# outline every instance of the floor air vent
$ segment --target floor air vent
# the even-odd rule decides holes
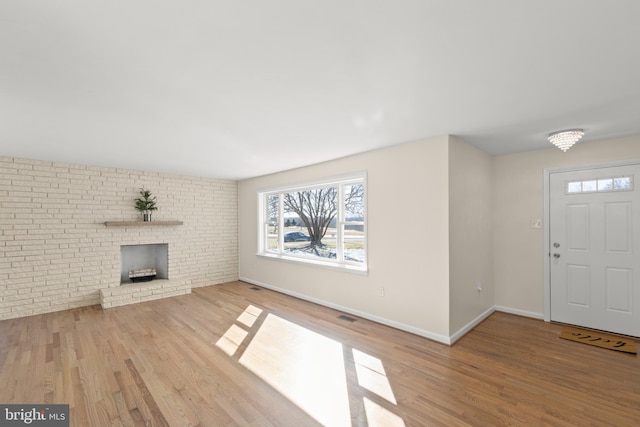
[[[255,291],[259,291],[262,289],[258,287],[252,287],[250,289]]]
[[[339,314],[338,319],[344,320],[350,322],[354,322],[358,319],[345,315],[340,315]]]

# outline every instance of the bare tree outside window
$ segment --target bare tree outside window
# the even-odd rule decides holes
[[[354,184],[345,186],[345,220],[354,219],[364,219],[364,194],[365,192],[363,184]]]
[[[266,216],[265,242],[266,240],[265,248],[267,251],[274,252],[278,250],[278,240],[279,216],[280,215],[279,208],[279,198],[278,194],[272,194],[267,196],[266,205]]]
[[[311,186],[298,190],[284,190],[264,193],[263,204],[263,222],[265,229],[260,251],[296,257],[300,259],[322,258],[323,261],[354,264],[366,268],[365,189],[364,179],[359,177],[324,185]]]
[[[284,211],[287,213],[295,213],[300,219],[306,227],[310,240],[309,246],[323,246],[322,241],[331,222],[335,219],[337,212],[337,190],[334,186],[329,188],[316,189],[291,193],[286,193],[283,195]]]
[[[322,240],[330,226],[336,218],[338,211],[338,187],[329,187],[283,194],[284,209],[286,213],[295,213],[306,226],[310,239],[310,246],[324,246]],[[345,208],[345,216],[362,218],[364,214],[364,184],[345,186],[344,204]]]
[[[278,229],[279,221],[279,198],[277,194],[272,194],[267,197],[267,221],[269,225],[273,227],[273,233],[277,233]]]

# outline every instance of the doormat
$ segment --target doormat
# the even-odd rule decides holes
[[[612,335],[590,330],[572,327],[564,327],[560,335],[561,338],[586,344],[617,351],[634,354],[637,354],[635,341],[629,338]]]

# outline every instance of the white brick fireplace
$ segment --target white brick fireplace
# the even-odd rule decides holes
[[[120,245],[120,286],[114,286],[100,290],[100,302],[103,308],[107,308],[157,299],[187,294],[191,292],[191,286],[189,281],[181,280],[169,280],[169,243],[152,243],[148,244]],[[131,280],[129,276],[132,271],[147,270],[153,269],[156,274],[153,280],[138,283]]]
[[[191,292],[191,288],[238,280],[237,226],[237,184],[233,181],[163,174],[148,172],[0,157],[0,320],[102,303],[106,307]],[[169,245],[168,269],[170,278],[146,283],[128,285],[130,295],[122,294],[120,259],[121,246],[164,243]],[[132,207],[141,187],[149,189],[157,196],[159,210],[154,212],[152,224],[139,224],[140,214]]]

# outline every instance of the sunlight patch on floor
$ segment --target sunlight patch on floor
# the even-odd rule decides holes
[[[405,423],[401,417],[365,397],[364,400],[364,404],[368,427],[405,427]]]
[[[358,381],[360,386],[385,399],[389,402],[395,405],[397,404],[395,397],[385,371],[381,360],[358,350],[352,349]]]
[[[404,420],[392,411],[397,409],[397,402],[381,359],[343,344],[271,313],[263,316],[263,309],[250,305],[237,317],[236,321],[218,341],[216,346],[251,371],[324,426],[331,427],[351,426],[351,404],[364,409],[368,426],[404,427]],[[350,392],[360,396],[362,406],[349,400]],[[355,375],[358,385],[347,381],[347,371]],[[364,390],[371,398],[361,395]],[[238,351],[245,341],[246,347]],[[352,357],[346,357],[350,349]]]
[[[262,310],[250,304],[241,315],[237,318],[238,322],[243,324],[249,328],[251,328],[255,322],[262,312]]]
[[[349,402],[342,344],[272,314],[268,314],[257,333],[244,352],[239,362],[260,377],[323,425],[335,427],[351,425]]]
[[[248,334],[248,332],[241,328],[236,325],[232,325],[222,337],[216,342],[216,346],[225,352],[228,356],[233,356]]]

